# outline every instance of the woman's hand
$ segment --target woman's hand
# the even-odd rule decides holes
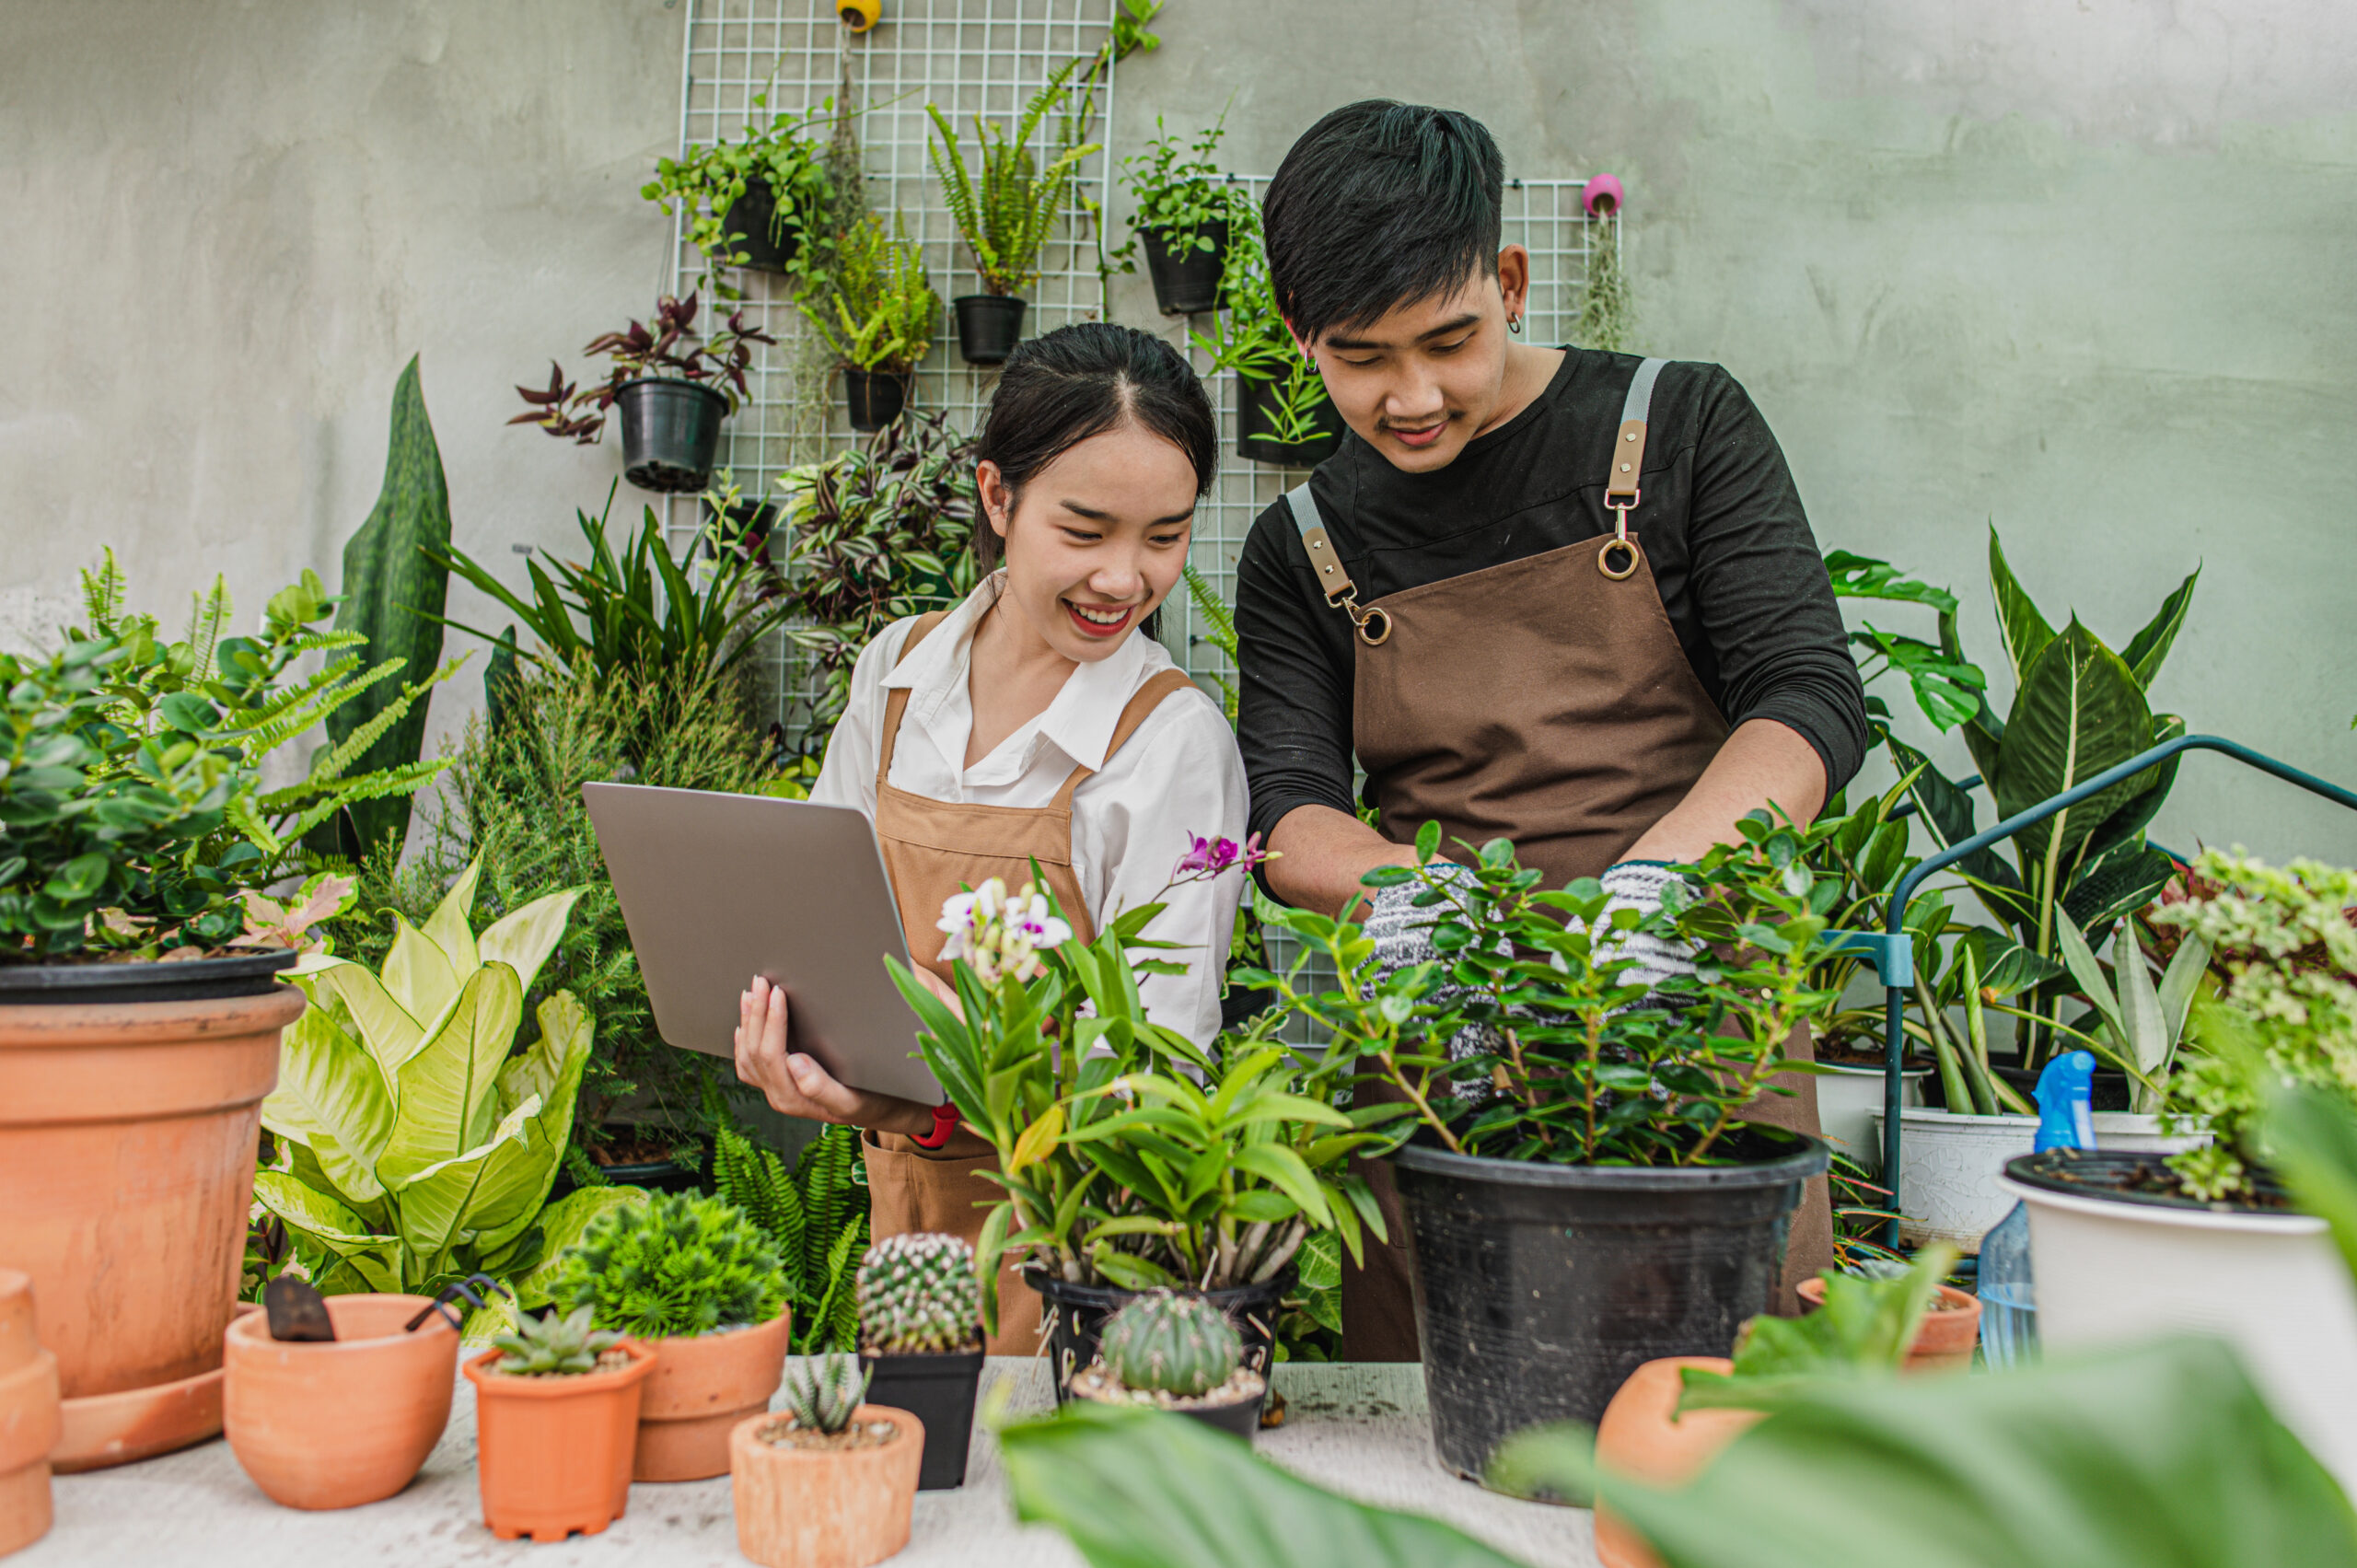
[[[959,1020],[963,1021],[962,1004],[954,988],[931,969],[922,966],[913,966],[913,973],[920,982],[944,1003]]]
[[[740,1082],[761,1091],[773,1110],[796,1118],[928,1137],[935,1125],[932,1109],[900,1098],[854,1089],[837,1082],[811,1055],[788,1051],[789,1002],[785,991],[757,976],[740,997],[740,1020],[734,1038],[736,1070]]]

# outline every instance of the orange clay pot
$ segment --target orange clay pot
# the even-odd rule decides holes
[[[1597,1426],[1596,1455],[1598,1469],[1658,1488],[1681,1485],[1701,1470],[1734,1438],[1763,1418],[1760,1412],[1723,1409],[1699,1410],[1675,1416],[1682,1388],[1681,1370],[1689,1365],[1724,1374],[1731,1371],[1731,1361],[1717,1357],[1670,1357],[1642,1364],[1615,1394]],[[1597,1555],[1604,1568],[1663,1568],[1660,1560],[1632,1528],[1608,1509],[1600,1485],[1595,1521]]]
[[[906,1410],[865,1404],[854,1414],[855,1423],[889,1420],[900,1429],[892,1441],[877,1447],[833,1453],[772,1446],[754,1434],[774,1417],[765,1411],[745,1418],[730,1433],[731,1474],[739,1546],[743,1555],[766,1568],[864,1568],[898,1553],[908,1542],[924,1436],[923,1423]]]
[[[280,1031],[303,1012],[305,995],[291,985],[261,994],[206,1001],[0,1006],[0,1258],[29,1272],[40,1307],[42,1342],[58,1357],[65,1434],[52,1463],[64,1472],[121,1463],[196,1442],[220,1430],[219,1378],[224,1334],[234,1310],[257,1151],[260,1103],[276,1083]]]
[[[632,1480],[641,1481],[683,1481],[708,1479],[730,1472],[730,1432],[745,1416],[764,1411],[780,1384],[790,1339],[790,1312],[783,1309],[772,1320],[753,1327],[689,1337],[647,1341],[657,1360],[644,1387]]]
[[[1981,1324],[1982,1303],[1974,1295],[1951,1286],[1942,1285],[1936,1288],[1949,1309],[1926,1311],[1909,1352],[1904,1369],[1909,1374],[1969,1369]],[[1825,1281],[1814,1277],[1801,1283],[1796,1290],[1806,1309],[1813,1311],[1823,1306]]]
[[[505,1353],[493,1349],[465,1362],[462,1370],[477,1391],[479,1481],[485,1524],[502,1540],[528,1535],[540,1543],[562,1541],[573,1531],[594,1535],[625,1514],[643,1387],[657,1363],[654,1352],[635,1342],[624,1341],[633,1365],[616,1371],[565,1376],[510,1376],[490,1370]]]
[[[18,1270],[0,1270],[0,1556],[12,1552],[43,1537],[52,1523],[50,1455],[61,1434],[59,1379],[54,1355],[41,1347],[35,1337],[30,1277]]]
[[[240,1465],[266,1495],[283,1505],[303,1509],[342,1509],[378,1501],[399,1493],[412,1479],[447,1425],[459,1336],[438,1312],[411,1334],[402,1326],[431,1303],[428,1297],[400,1295],[353,1295],[327,1298],[326,1306],[338,1338],[331,1343],[280,1342],[271,1338],[266,1314],[255,1313],[234,1320],[226,1335],[224,1414],[226,1436]]]

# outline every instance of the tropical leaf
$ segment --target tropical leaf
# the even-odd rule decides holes
[[[492,1161],[504,1149],[525,1144],[528,1120],[540,1109],[537,1099],[528,1099],[493,1127],[491,1137],[481,1145],[425,1167],[391,1189],[398,1205],[401,1237],[427,1276],[438,1271],[439,1258],[474,1228],[470,1222],[488,1188]]]
[[[440,952],[449,967],[455,983],[463,983],[483,961],[470,921],[480,880],[481,856],[471,859],[428,916],[421,935]]]
[[[460,981],[444,951],[400,915],[395,914],[396,934],[382,966],[380,982],[399,1006],[422,1025],[440,1014],[458,992]]]
[[[275,1133],[311,1144],[325,1174],[340,1191],[366,1202],[382,1194],[373,1168],[386,1147],[394,1125],[394,1107],[380,1068],[366,1051],[345,1032],[337,1011],[313,1005],[282,1032],[277,1086],[261,1108],[263,1124]]]
[[[2063,633],[2046,643],[2023,679],[2001,745],[1998,772],[1988,781],[2000,817],[2010,817],[2066,791],[2146,749],[2153,732],[2153,716],[2127,666],[2074,617]],[[2048,860],[2067,867],[2096,828],[2142,788],[2142,781],[2131,777],[2051,818],[2026,826],[2014,835],[2025,872]]]
[[[390,1084],[401,1066],[424,1040],[424,1026],[389,992],[378,978],[362,966],[329,957],[301,982],[316,1008],[338,1003],[348,1012],[360,1040]]]
[[[2140,686],[2148,690],[2165,658],[2185,619],[2200,570],[2198,566],[2165,600],[2152,621],[2136,633],[2121,655]]]
[[[1989,565],[1997,617],[2008,654],[2011,671],[2018,688],[2056,634],[2010,569],[2003,553],[1997,531],[1990,528]]]
[[[483,963],[504,962],[515,970],[523,989],[529,993],[540,970],[563,935],[573,907],[587,889],[576,888],[548,894],[521,907],[485,928],[476,940]]]
[[[402,1288],[400,1237],[373,1231],[366,1217],[332,1197],[284,1172],[264,1171],[256,1173],[254,1197],[273,1215],[320,1250],[346,1260],[375,1290],[398,1294]]]
[[[2176,865],[2165,852],[2140,841],[2116,846],[2090,862],[2066,890],[2059,905],[2084,932],[2100,933],[2124,915],[2151,903],[2175,873]]]
[[[424,1042],[397,1074],[399,1116],[377,1168],[389,1186],[401,1186],[426,1168],[482,1146],[492,1134],[497,1078],[522,1016],[522,994],[515,971],[503,963],[480,967],[429,1028]]]
[[[522,1139],[500,1144],[486,1166],[468,1216],[468,1227],[479,1233],[476,1245],[488,1256],[528,1231],[547,1201],[569,1139],[580,1082],[589,1059],[593,1023],[570,993],[561,992],[543,1002],[537,1012],[542,1038],[522,1060],[540,1058],[556,1063],[555,1077],[545,1089],[534,1088],[510,1102],[506,1098],[510,1084],[503,1070],[498,1113],[505,1118],[529,1105]],[[537,1081],[542,1073],[536,1068],[531,1075]]]
[[[1836,597],[1902,601],[1923,604],[1945,613],[1955,613],[1959,604],[1953,593],[1907,576],[1887,561],[1861,556],[1845,550],[1836,550],[1826,553],[1825,565]]]

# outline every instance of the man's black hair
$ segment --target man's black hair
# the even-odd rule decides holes
[[[1371,99],[1330,111],[1295,143],[1271,182],[1262,207],[1271,285],[1281,311],[1305,339],[1373,320],[1398,307],[1454,291],[1475,271],[1492,267],[1500,248],[1504,164],[1494,139],[1478,120],[1455,110]]]

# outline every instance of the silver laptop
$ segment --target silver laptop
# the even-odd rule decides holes
[[[790,999],[790,1048],[811,1054],[841,1083],[933,1105],[945,1098],[916,1051],[917,1021],[886,970],[885,956],[909,962],[903,932],[872,826],[857,809],[754,796],[595,783],[583,785],[584,797],[634,947],[660,1036],[673,1046],[733,1059],[740,994],[756,974],[784,987]]]

